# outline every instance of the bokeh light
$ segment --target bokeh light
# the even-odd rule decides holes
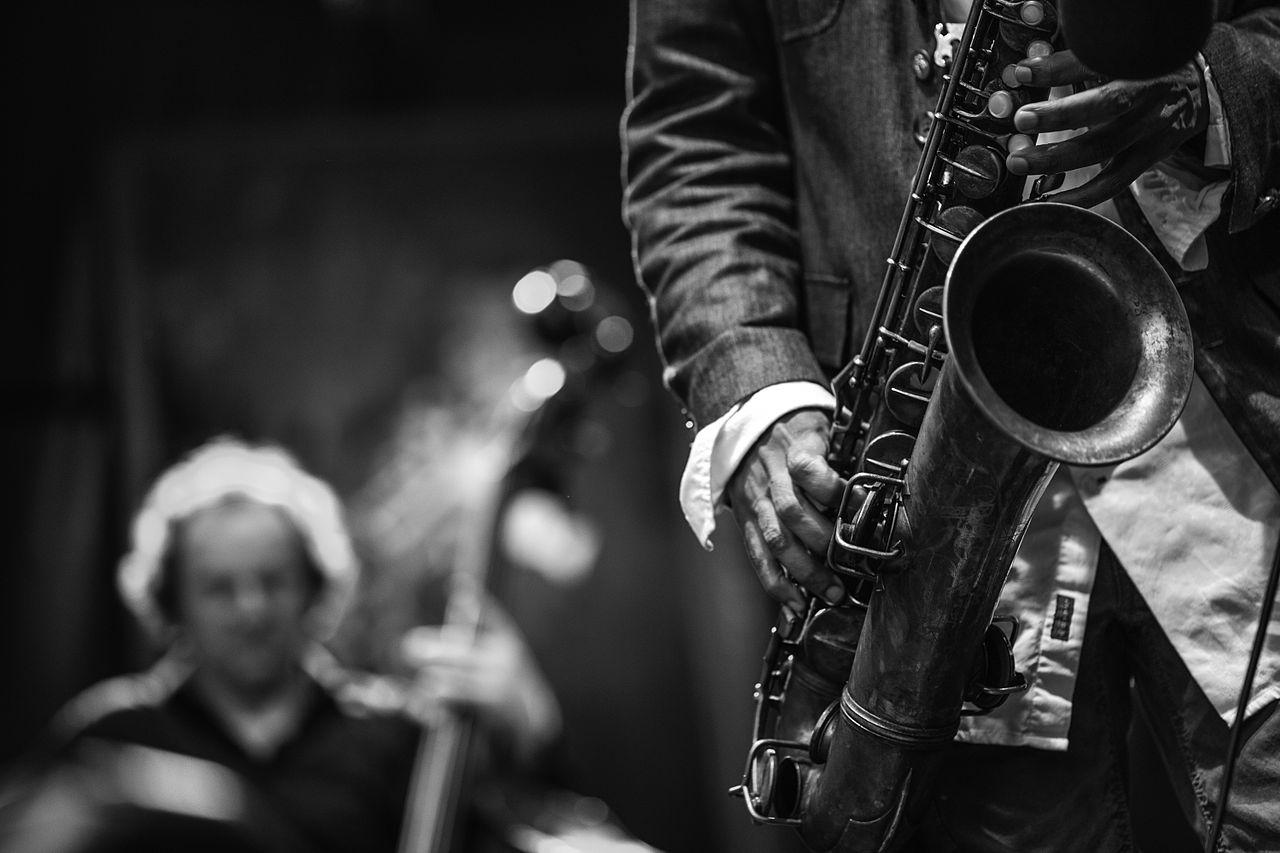
[[[622,317],[614,315],[603,318],[596,327],[595,334],[597,342],[602,349],[611,353],[621,353],[631,346],[634,336],[633,329],[629,321]]]
[[[522,377],[513,384],[511,396],[513,404],[522,411],[533,411],[545,401],[560,391],[566,380],[566,370],[556,358],[547,357],[539,360],[530,366]]]
[[[591,306],[595,298],[595,291],[593,283],[586,275],[575,273],[560,279],[557,286],[557,293],[566,306],[573,311],[581,311]]]
[[[579,275],[586,276],[586,268],[580,263],[570,259],[562,259],[551,263],[548,267],[548,272],[556,282],[560,282],[572,276]]]
[[[515,285],[512,292],[512,299],[516,308],[526,314],[536,314],[547,308],[556,297],[557,287],[556,279],[547,271],[535,270],[523,276]]]

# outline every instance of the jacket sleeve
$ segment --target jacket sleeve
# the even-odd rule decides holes
[[[750,0],[632,0],[627,108],[622,123],[624,197],[623,217],[631,231],[636,275],[647,292],[664,367],[664,381],[702,426],[760,388],[787,380],[824,380],[800,322],[803,306],[794,218],[793,177],[774,50],[764,4]]]
[[[1271,2],[1258,5],[1229,21],[1215,23],[1202,51],[1212,70],[1222,101],[1231,137],[1232,199],[1229,214],[1229,230],[1234,233],[1248,228],[1280,204],[1280,5]]]

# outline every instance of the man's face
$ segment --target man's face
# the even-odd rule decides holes
[[[230,688],[247,693],[268,692],[283,683],[298,661],[307,639],[306,617],[314,592],[299,535],[285,515],[277,509],[247,500],[207,508],[186,519],[179,527],[176,547],[176,615],[198,665]]]

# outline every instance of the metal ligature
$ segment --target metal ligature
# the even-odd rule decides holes
[[[855,358],[833,381],[838,401],[829,461],[848,483],[826,560],[850,588],[849,602],[833,607],[813,598],[803,620],[780,617],[771,635],[756,696],[755,733],[738,793],[757,822],[795,827],[811,850],[889,852],[905,842],[929,799],[943,749],[955,736],[962,715],[987,713],[1027,685],[1012,663],[1016,619],[994,617],[997,600],[1032,510],[1058,463],[1105,466],[1135,456],[1158,441],[1172,426],[1184,405],[1192,374],[1190,331],[1180,299],[1158,262],[1124,229],[1089,211],[1060,204],[1024,200],[1054,188],[1046,177],[1030,186],[1003,168],[1013,114],[1023,102],[1045,99],[1047,92],[1018,87],[1008,67],[1025,56],[1049,53],[1060,43],[1055,7],[1041,0],[975,0],[938,101],[865,341]]]

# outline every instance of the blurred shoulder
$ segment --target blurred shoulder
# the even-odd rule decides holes
[[[163,659],[150,669],[142,672],[114,677],[91,686],[70,700],[53,718],[50,728],[55,742],[67,743],[82,737],[106,733],[127,722],[141,722],[160,711],[186,679],[189,673],[185,667],[169,659]]]

